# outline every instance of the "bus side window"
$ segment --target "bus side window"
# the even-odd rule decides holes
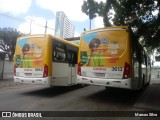
[[[147,66],[147,57],[143,49],[141,57],[142,59],[142,64],[143,64]]]
[[[147,62],[148,60],[148,66],[152,65],[151,64],[151,62],[149,58],[148,58]]]
[[[73,64],[77,64],[77,55],[75,51],[69,50],[68,51],[68,62]]]
[[[73,64],[77,64],[77,57],[78,57],[76,52],[74,50],[73,55]]]
[[[141,56],[141,60],[142,62],[140,63],[145,64],[144,61],[145,61],[144,58],[144,54],[142,50]]]
[[[52,54],[53,52],[52,58],[53,56],[52,61],[57,62],[67,62],[67,57],[66,53],[67,55],[66,50],[66,45],[61,43],[62,42],[56,41],[54,39],[53,44],[53,50]]]

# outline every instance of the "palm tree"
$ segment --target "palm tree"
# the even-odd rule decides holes
[[[98,3],[93,0],[86,0],[88,1],[84,1],[82,7],[81,8],[82,12],[83,12],[87,15],[89,16],[90,22],[90,27],[89,27],[91,30],[91,20],[95,18],[96,16],[96,15],[98,8]]]

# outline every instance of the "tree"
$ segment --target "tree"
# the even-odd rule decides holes
[[[95,18],[96,16],[96,15],[98,8],[98,3],[93,0],[86,0],[88,1],[84,1],[82,6],[81,7],[82,12],[83,12],[87,15],[89,16],[90,22],[90,30],[91,28],[91,20]]]
[[[15,47],[17,38],[23,35],[23,34],[19,32],[15,29],[11,28],[0,28],[0,49],[7,52],[9,52],[12,54],[8,54],[9,58],[9,60],[12,60],[15,52]]]
[[[104,22],[105,26],[109,26],[112,25],[111,22],[112,19],[113,23],[113,25],[119,26],[117,25],[125,25],[130,26],[133,31],[133,32],[136,37],[143,45],[143,46],[153,50],[156,49],[159,51],[160,51],[160,1],[158,0],[106,0],[106,2],[104,6],[98,7],[99,15],[103,17]],[[114,14],[115,12],[114,18],[111,17],[111,13],[112,15],[114,10]]]

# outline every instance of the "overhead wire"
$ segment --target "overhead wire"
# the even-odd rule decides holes
[[[0,10],[0,15],[4,16],[13,20],[17,21],[30,23],[35,24],[35,25],[40,26],[45,28],[46,26],[47,25],[43,25],[36,22],[31,22],[33,21],[37,21],[31,18],[29,18],[25,19],[14,16],[7,13],[1,12]],[[52,28],[47,26],[47,29],[56,30]],[[28,19],[28,20],[27,21],[27,19]]]

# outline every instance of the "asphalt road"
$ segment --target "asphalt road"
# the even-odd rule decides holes
[[[0,88],[0,111],[96,111],[151,111],[160,111],[160,81],[158,80],[152,80],[150,86],[148,87],[143,91],[131,91],[123,89],[105,89],[104,87],[98,86],[94,86],[80,87],[76,86],[68,87],[54,87],[50,88],[45,86],[22,84],[10,86],[5,86]],[[113,119],[135,119],[136,118],[121,117],[117,117]],[[81,120],[83,118],[75,117],[66,118],[70,120],[72,119],[76,119]],[[53,119],[66,119],[65,117],[56,117]],[[98,119],[98,120],[103,118],[101,117],[93,117],[93,119]],[[136,117],[137,120],[138,119],[147,119],[144,117]],[[85,117],[85,119],[92,119],[91,117]],[[112,119],[114,118],[112,117],[107,117],[107,119]],[[159,119],[156,117],[152,117],[152,119]],[[53,118],[46,118],[48,119],[52,119]]]

